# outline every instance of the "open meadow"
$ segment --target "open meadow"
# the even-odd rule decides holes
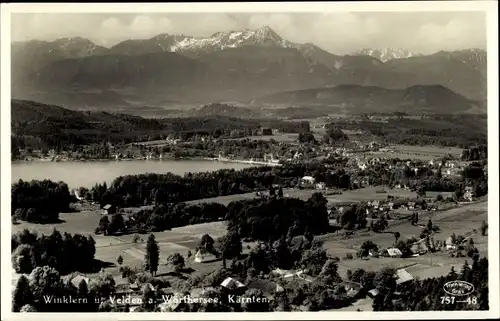
[[[427,146],[396,145],[390,147],[392,152],[383,151],[371,152],[367,156],[380,157],[386,157],[389,155],[393,158],[409,159],[430,160],[441,158],[449,154],[457,158],[460,158],[463,149],[453,147]]]
[[[388,195],[391,195],[395,197],[406,198],[411,198],[416,197],[416,192],[402,189],[393,189],[385,188],[386,193],[379,193],[380,187],[368,187],[362,189],[343,191],[342,194],[330,195],[325,190],[325,196],[330,204],[341,203],[353,203],[372,200],[386,200]],[[252,192],[251,193],[223,196],[190,201],[185,203],[191,204],[208,203],[218,203],[226,205],[234,201],[249,199],[253,199],[256,193]],[[321,191],[320,190],[308,189],[284,188],[283,192],[286,197],[291,197],[306,200],[311,197],[313,193]]]
[[[451,257],[445,252],[440,252],[407,258],[382,258],[356,259],[356,252],[362,243],[369,240],[377,244],[379,248],[386,248],[392,246],[395,240],[392,232],[399,232],[402,240],[413,236],[418,237],[423,227],[411,225],[408,220],[401,220],[389,225],[385,233],[365,232],[356,232],[354,236],[345,239],[342,232],[336,233],[320,237],[325,241],[324,245],[329,255],[341,258],[339,265],[339,272],[341,276],[346,277],[347,271],[362,268],[366,270],[376,271],[383,267],[404,268],[416,278],[425,278],[446,275],[450,271],[452,266],[459,272],[466,259],[471,263],[471,258],[457,258]],[[435,240],[443,241],[454,233],[465,237],[471,235],[475,246],[483,258],[488,256],[488,236],[483,236],[478,232],[482,221],[487,221],[487,202],[481,202],[473,204],[466,205],[440,212],[421,212],[420,219],[420,224],[426,224],[430,217],[433,224],[439,226],[441,231],[434,236]],[[351,253],[355,258],[351,260],[345,259],[346,253]],[[472,230],[477,230],[475,234]]]
[[[439,276],[447,274],[453,265],[458,272],[467,258],[452,258],[445,251],[408,258],[378,258],[360,259],[356,258],[356,252],[364,241],[371,240],[381,248],[390,247],[394,242],[393,232],[399,232],[402,239],[421,234],[422,227],[411,225],[408,220],[392,221],[385,233],[359,231],[349,238],[344,238],[342,231],[321,236],[328,254],[340,258],[339,272],[342,277],[346,277],[347,271],[359,268],[376,271],[383,267],[405,268],[415,277],[423,278]],[[140,270],[144,259],[147,234],[140,235],[140,239],[134,243],[134,235],[112,236],[95,235],[94,230],[101,216],[98,210],[87,210],[76,213],[62,213],[60,216],[62,223],[38,225],[23,222],[13,226],[13,234],[25,228],[35,230],[43,234],[50,234],[55,227],[61,232],[91,234],[96,240],[96,259],[110,263],[106,271],[114,276],[118,284],[127,282],[121,278],[116,260],[120,254],[123,258],[123,264]],[[178,278],[170,275],[171,270],[166,261],[169,255],[178,253],[186,257],[186,274],[202,276],[222,267],[221,261],[202,263],[195,263],[193,259],[197,245],[202,235],[207,233],[215,239],[226,234],[225,222],[214,222],[181,227],[166,231],[154,233],[160,249],[160,263],[158,274],[173,282],[179,282]],[[465,236],[472,235],[476,246],[482,256],[487,256],[487,236],[481,236],[478,231],[473,235],[473,229],[478,230],[482,221],[487,221],[487,202],[479,202],[443,211],[433,212],[423,212],[420,217],[420,224],[426,224],[429,218],[442,230],[434,236],[436,240],[444,240],[453,233]],[[342,195],[335,195],[334,199],[359,200],[373,198],[376,194],[370,189],[350,191]],[[311,191],[301,190],[303,199],[309,197]],[[355,259],[345,259],[346,253],[351,253]],[[187,258],[188,251],[192,253],[193,257]],[[250,244],[243,244],[244,249]]]

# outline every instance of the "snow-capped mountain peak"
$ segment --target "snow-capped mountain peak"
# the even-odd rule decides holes
[[[403,48],[385,48],[377,49],[365,48],[352,54],[357,55],[366,55],[371,56],[384,62],[395,59],[403,59],[417,56],[421,56],[421,54],[415,53]]]
[[[153,41],[157,41],[159,46],[165,49],[163,51],[181,52],[203,50],[201,51],[221,50],[229,48],[236,48],[247,45],[276,45],[289,48],[292,44],[285,40],[268,26],[264,26],[255,30],[246,29],[237,31],[221,32],[217,32],[208,37],[197,37],[181,35],[160,34],[150,39]]]

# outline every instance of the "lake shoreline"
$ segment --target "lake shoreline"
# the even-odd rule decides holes
[[[227,169],[241,170],[245,168],[260,167],[264,165],[229,161],[225,162],[203,159],[192,159],[177,159],[171,160],[167,159],[159,160],[155,159],[145,160],[135,160],[135,159],[124,161],[109,160],[95,161],[66,161],[58,162],[36,161],[19,161],[11,163],[11,182],[14,183],[21,179],[25,181],[48,179],[54,181],[64,181],[72,188],[77,188],[82,186],[87,188],[99,183],[107,182],[108,184],[118,177],[150,173],[165,174],[170,173],[181,176],[187,173],[210,172]]]
[[[167,157],[162,158],[154,158],[146,159],[138,158],[140,159],[132,158],[108,159],[88,159],[84,160],[80,159],[60,159],[55,161],[47,159],[43,159],[17,160],[11,161],[11,164],[19,164],[42,163],[75,163],[79,162],[84,163],[113,162],[117,162],[142,161],[146,162],[151,161],[159,162],[164,161],[209,161],[225,163],[237,163],[253,165],[260,166],[280,166],[283,164],[269,162],[248,160],[232,159],[224,159],[205,157],[187,157],[183,158]]]

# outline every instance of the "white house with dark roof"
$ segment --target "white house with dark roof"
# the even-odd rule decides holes
[[[239,281],[231,277],[227,277],[221,284],[222,288],[223,287],[231,290],[245,287],[245,285]]]

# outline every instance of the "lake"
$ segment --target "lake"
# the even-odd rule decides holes
[[[255,166],[250,164],[213,161],[195,160],[132,160],[128,161],[68,162],[12,162],[11,175],[12,184],[20,179],[27,180],[38,180],[49,179],[53,181],[64,181],[72,188],[83,186],[90,187],[97,183],[105,182],[109,184],[117,177],[127,175],[131,175],[149,173],[166,173],[171,172],[178,175],[183,175],[188,172],[203,172],[231,168],[236,170]]]

